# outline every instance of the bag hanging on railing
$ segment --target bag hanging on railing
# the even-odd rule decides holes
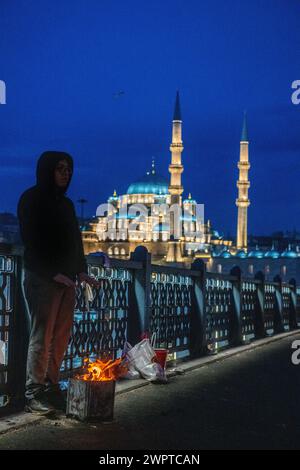
[[[89,302],[92,302],[94,298],[94,295],[91,287],[86,281],[84,288],[84,294],[86,305],[89,306]]]

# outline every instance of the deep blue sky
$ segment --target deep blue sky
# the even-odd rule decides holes
[[[151,1],[115,0],[0,0],[0,78],[7,84],[7,105],[0,105],[0,209],[15,212],[19,193],[35,182],[35,163],[40,153],[48,148],[71,152],[75,161],[75,172],[69,194],[75,202],[80,196],[89,199],[87,214],[94,214],[99,203],[105,201],[115,188],[120,192],[125,192],[129,184],[147,171],[151,165],[151,156],[155,156],[159,173],[167,176],[170,157],[171,123],[176,90],[180,89],[183,121],[184,162],[183,185],[200,202],[205,203],[205,215],[219,231],[235,233],[239,140],[244,108],[248,111],[250,146],[250,186],[249,233],[268,233],[274,230],[300,228],[300,107],[291,104],[291,82],[300,78],[300,4],[298,0],[155,0]],[[126,92],[118,98],[113,97],[120,89]]]

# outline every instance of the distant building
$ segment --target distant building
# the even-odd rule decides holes
[[[208,271],[226,274],[229,274],[231,269],[235,266],[239,266],[242,271],[244,277],[254,277],[259,270],[265,275],[265,279],[272,281],[275,276],[279,275],[283,281],[287,282],[294,278],[299,284],[300,280],[300,251],[298,246],[295,251],[290,246],[286,249],[282,251],[278,251],[273,247],[268,250],[262,249],[257,246],[256,248],[247,252],[243,250],[239,250],[234,254],[227,250],[223,250],[220,254],[213,253],[212,257],[207,264]]]
[[[0,214],[0,243],[7,243],[18,244],[20,243],[19,226],[18,219],[14,214],[5,212]]]

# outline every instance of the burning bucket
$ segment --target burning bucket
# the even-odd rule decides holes
[[[78,418],[81,421],[109,421],[113,420],[115,389],[115,381],[86,381],[78,379],[70,379],[69,383],[67,405],[67,416]]]
[[[94,362],[90,362],[86,358],[83,374],[74,377],[69,380],[69,384],[67,402],[67,416],[74,417],[82,421],[110,421],[113,419],[115,390],[115,383],[118,378],[127,373],[127,369],[123,364],[121,359],[114,361],[111,360],[104,362],[98,359]]]
[[[164,371],[166,367],[167,356],[168,354],[168,349],[162,348],[156,348],[154,349],[156,357],[156,362],[160,364],[163,369]]]

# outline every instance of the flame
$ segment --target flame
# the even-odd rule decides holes
[[[87,357],[84,361],[83,374],[79,374],[74,377],[77,379],[87,381],[109,381],[116,380],[120,377],[124,375],[128,372],[128,368],[124,362],[125,361],[121,358],[114,361],[112,360],[103,361],[97,358],[95,362],[91,362]]]

